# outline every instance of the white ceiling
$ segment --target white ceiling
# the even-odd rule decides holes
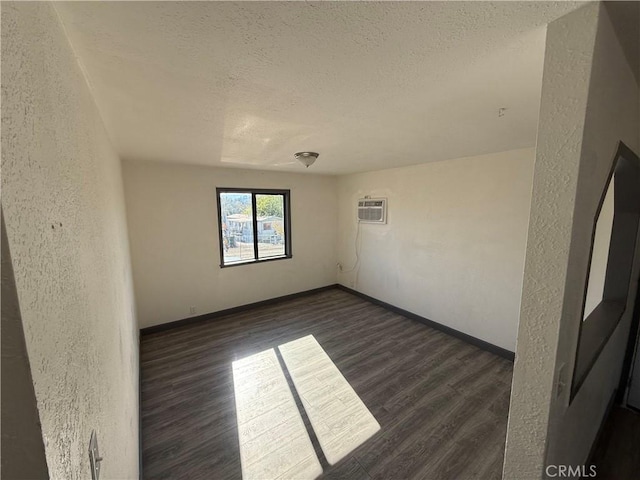
[[[535,141],[544,49],[545,24],[578,7],[575,2],[426,2],[422,3],[304,2],[72,2],[55,4],[73,46],[83,66],[114,145],[122,158],[236,167],[299,171],[305,168],[293,159],[294,152],[306,150],[320,151],[320,157],[308,172],[338,174],[394,167],[533,146]],[[497,109],[507,108],[500,118]]]

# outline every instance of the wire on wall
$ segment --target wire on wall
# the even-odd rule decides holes
[[[357,228],[354,246],[356,259],[354,264],[351,268],[347,269],[343,268],[342,264],[338,264],[341,273],[346,273],[355,272],[353,284],[354,289],[357,285],[358,275],[359,271],[360,261],[361,234],[361,223],[359,219],[357,222]]]

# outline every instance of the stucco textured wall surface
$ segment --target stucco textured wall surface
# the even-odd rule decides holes
[[[536,154],[520,316],[503,478],[508,479],[534,479],[542,477],[550,406],[554,379],[555,357],[569,254],[572,219],[580,157],[582,136],[597,17],[597,6],[589,5],[551,23],[548,27],[537,147]]]
[[[190,307],[194,306],[198,315],[333,284],[336,280],[337,179],[331,176],[268,172],[235,169],[164,164],[155,162],[136,162],[124,161],[123,169],[139,324],[145,327],[190,317]],[[292,258],[258,264],[249,264],[220,269],[219,238],[217,211],[216,187],[291,189]]]
[[[55,479],[90,479],[87,448],[92,428],[97,431],[104,460],[101,478],[122,479],[138,477],[138,368],[137,337],[120,164],[110,145],[91,95],[52,4],[2,2],[2,200],[35,389],[50,476]]]
[[[346,271],[338,274],[338,282],[374,297],[509,350],[515,350],[531,191],[534,149],[521,149],[505,152],[339,177],[339,259]],[[357,200],[365,196],[388,198],[388,220],[386,225],[360,224],[358,229],[356,208]],[[359,254],[358,268],[354,270],[357,242]]]
[[[550,24],[548,30],[532,200],[520,318],[503,479],[536,479],[545,477],[545,466],[551,464],[579,465],[585,462],[612,392],[617,385],[632,308],[629,308],[573,401],[569,402],[570,388],[581,318],[582,303],[587,276],[593,221],[619,139],[637,152],[639,147],[638,88],[606,13],[600,4],[594,2]],[[637,257],[632,278],[637,280]],[[561,392],[556,388],[560,381],[565,385]]]

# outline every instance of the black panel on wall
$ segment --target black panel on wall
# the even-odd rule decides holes
[[[593,224],[591,255],[593,250],[597,222],[610,182],[614,181],[614,215],[604,283],[603,299],[582,323],[582,318],[572,385],[572,398],[578,390],[622,317],[626,307],[631,281],[631,275],[636,248],[636,242],[640,220],[640,158],[623,143],[619,142],[609,179],[604,188]],[[586,301],[587,284],[584,286],[583,315]]]

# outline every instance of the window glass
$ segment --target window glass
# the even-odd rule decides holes
[[[230,264],[255,260],[254,240],[253,229],[253,213],[251,197],[251,193],[220,192],[221,222],[223,249],[223,264],[227,265]]]
[[[290,233],[289,190],[248,190],[225,188],[217,188],[218,202],[221,266],[225,266],[291,257]]]
[[[284,196],[280,194],[257,194],[256,200],[258,231],[258,254],[259,258],[264,258],[285,255],[284,206]]]

